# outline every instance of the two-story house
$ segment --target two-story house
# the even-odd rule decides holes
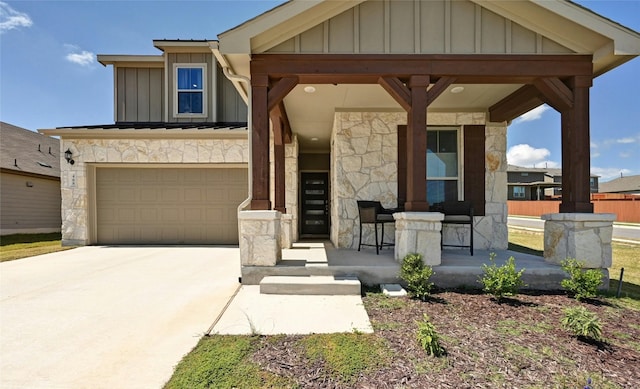
[[[529,168],[513,165],[508,165],[507,172],[508,200],[546,200],[555,199],[560,200],[562,193],[562,169],[556,168],[537,168],[533,167]],[[590,193],[598,193],[598,176],[590,173],[589,182]]]
[[[395,233],[390,227],[387,239],[396,242],[396,260],[408,251],[423,253],[435,265],[440,263],[441,214],[428,211],[435,202],[464,200],[474,205],[474,245],[485,250],[507,248],[507,192],[506,138],[509,121],[545,102],[562,114],[563,154],[563,197],[558,212],[592,214],[589,193],[589,89],[594,79],[640,54],[640,34],[568,1],[380,0],[308,1],[292,0],[219,35],[217,41],[153,41],[163,54],[155,56],[99,56],[99,61],[114,68],[114,124],[42,131],[61,136],[64,149],[72,151],[75,164],[62,163],[63,242],[70,244],[139,243],[240,243],[243,268],[276,266],[282,249],[301,236],[327,236],[338,249],[358,248],[360,227],[357,200],[379,201],[385,208],[398,208]],[[461,240],[469,240],[469,229],[448,235]]]

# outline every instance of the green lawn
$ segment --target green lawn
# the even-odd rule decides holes
[[[61,242],[61,233],[49,233],[47,234],[22,234],[8,235],[0,237],[0,262],[9,261],[22,258],[70,249],[71,247],[62,247]]]

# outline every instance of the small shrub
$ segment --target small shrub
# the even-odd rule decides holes
[[[597,315],[583,307],[579,306],[580,307],[568,308],[564,310],[565,315],[562,320],[562,324],[564,328],[570,331],[576,336],[581,337],[590,338],[597,341],[601,340],[602,327]]]
[[[602,283],[603,276],[601,271],[597,269],[583,269],[583,264],[575,259],[569,258],[561,262],[562,269],[569,274],[570,278],[561,280],[561,285],[567,292],[578,300],[595,297],[597,294],[598,289]]]
[[[483,268],[484,276],[479,280],[484,286],[484,291],[494,296],[497,300],[501,300],[504,296],[512,296],[517,294],[518,290],[525,285],[521,278],[525,269],[516,272],[514,257],[510,257],[506,263],[502,266],[497,266],[495,262],[496,253],[491,253],[490,256],[491,265],[483,264]]]
[[[428,296],[430,296],[433,285],[429,280],[434,273],[432,267],[425,265],[420,254],[408,254],[403,260],[399,277],[407,283],[407,287],[412,296],[420,299],[424,301]]]
[[[434,325],[429,321],[429,317],[424,313],[423,320],[417,323],[418,327],[417,338],[420,343],[421,347],[430,355],[438,357],[444,354],[444,350],[439,343],[439,337],[437,333]]]

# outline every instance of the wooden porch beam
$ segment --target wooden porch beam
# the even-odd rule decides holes
[[[270,111],[283,100],[286,95],[298,84],[298,77],[289,75],[273,83],[268,93],[268,110]]]
[[[269,74],[272,79],[284,78],[294,74],[299,76],[298,82],[307,82],[306,77],[322,77],[331,76],[337,78],[368,78],[369,83],[377,83],[380,75],[391,74],[401,79],[407,79],[413,75],[429,75],[433,77],[450,76],[465,80],[465,82],[472,83],[476,80],[483,79],[497,83],[513,83],[517,80],[532,80],[536,78],[553,77],[592,76],[592,55],[526,55],[482,54],[465,55],[443,54],[383,54],[253,54],[251,64],[251,73]],[[324,79],[330,83],[331,77]]]
[[[450,77],[444,76],[446,77],[440,77],[435,83],[427,92],[427,106],[434,102],[441,93],[445,91],[449,86],[455,82],[455,77]]]
[[[292,141],[292,131],[287,112],[283,101],[282,101],[274,107],[270,112],[270,117],[275,126],[274,118],[277,117],[281,123],[281,127],[282,131],[281,138],[284,144],[290,144]]]
[[[492,122],[497,122],[510,121],[531,110],[544,103],[541,93],[534,85],[526,85],[511,94],[489,108],[489,120]]]
[[[573,93],[561,80],[556,77],[552,77],[548,78],[540,78],[534,81],[534,86],[541,92],[545,99],[545,101],[559,112],[563,112],[572,108],[573,106]]]
[[[378,82],[391,96],[405,111],[409,111],[411,108],[411,92],[398,77],[379,77]]]

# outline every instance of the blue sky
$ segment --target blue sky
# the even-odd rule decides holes
[[[27,1],[0,1],[0,120],[32,130],[65,126],[113,123],[113,77],[111,67],[106,68],[95,61],[96,54],[160,54],[152,45],[152,39],[216,39],[218,34],[278,5],[283,1],[220,1],[59,1],[55,0]],[[635,59],[596,79],[591,90],[591,172],[601,175],[601,182],[623,175],[640,174],[640,59]],[[522,166],[560,167],[560,114],[544,105],[515,121],[508,129],[508,161]],[[580,0],[576,3],[640,32],[640,0]]]

